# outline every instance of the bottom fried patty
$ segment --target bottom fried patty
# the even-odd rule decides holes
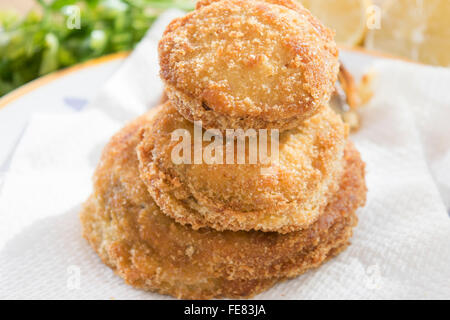
[[[354,146],[349,142],[345,150],[345,172],[341,179],[340,188],[321,214],[316,222],[306,229],[285,234],[256,231],[218,231],[208,228],[194,230],[188,225],[181,225],[161,212],[151,197],[139,176],[136,147],[142,139],[141,128],[150,125],[155,109],[128,125],[113,137],[103,152],[102,158],[94,176],[94,192],[84,205],[81,215],[83,234],[104,262],[128,283],[139,288],[186,299],[202,299],[223,297],[238,298],[249,297],[267,289],[279,281],[296,276],[319,265],[345,248],[357,222],[356,209],[364,204],[366,192],[364,177],[364,164]]]

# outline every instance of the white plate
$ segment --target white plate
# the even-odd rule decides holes
[[[33,113],[71,113],[78,112],[95,95],[98,90],[107,80],[113,72],[118,69],[128,53],[118,53],[90,61],[40,78],[16,90],[0,99],[0,174],[7,171],[11,156],[30,118]],[[342,49],[341,54],[341,59],[354,75],[358,77],[367,70],[371,63],[378,59],[385,59],[390,57],[362,50],[356,50]]]

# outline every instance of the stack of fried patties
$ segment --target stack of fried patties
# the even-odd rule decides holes
[[[129,124],[113,137],[105,149],[94,178],[94,193],[86,203],[81,214],[84,235],[106,264],[133,286],[182,298],[249,297],[269,288],[279,281],[294,277],[320,265],[346,248],[357,220],[355,212],[365,201],[364,165],[355,147],[347,139],[347,127],[328,105],[338,71],[338,53],[331,32],[294,0],[223,0],[219,1],[201,1],[194,12],[172,22],[166,30],[159,47],[162,80],[165,84],[168,101]],[[256,131],[260,138],[261,132],[278,130],[278,157],[265,162],[249,163],[250,143],[245,144],[245,162],[216,161],[227,157],[216,150],[211,151],[211,143],[218,141],[225,146],[227,133],[238,128]],[[200,146],[194,147],[194,137],[201,132]],[[212,154],[215,161],[208,161],[204,154]]]

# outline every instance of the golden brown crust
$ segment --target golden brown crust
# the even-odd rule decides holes
[[[209,164],[203,160],[201,164],[174,164],[172,154],[180,142],[172,140],[172,132],[182,129],[188,131],[193,140],[194,125],[182,117],[170,103],[166,104],[156,117],[154,126],[149,126],[144,132],[144,138],[138,148],[138,156],[140,160],[141,177],[147,185],[152,196],[163,212],[182,224],[188,224],[193,228],[209,227],[219,230],[251,230],[274,231],[284,233],[299,230],[306,227],[315,221],[326,205],[329,196],[335,192],[339,178],[343,170],[343,153],[346,140],[346,128],[339,116],[327,107],[323,107],[316,115],[305,121],[301,127],[282,132],[279,138],[279,160],[264,164],[259,161],[255,164],[249,164],[249,142],[246,143],[246,164],[226,164],[226,147],[223,148],[223,164]],[[203,154],[204,156],[210,142],[203,142]],[[189,141],[192,156],[195,152],[193,142]]]
[[[198,120],[202,120],[202,126],[206,128],[216,129],[217,128],[224,132],[228,128],[258,129],[258,128],[273,129],[278,129],[282,131],[297,127],[301,125],[305,119],[302,117],[295,116],[290,118],[273,120],[273,121],[264,120],[263,118],[255,118],[246,116],[232,117],[217,112],[213,112],[202,104],[202,108],[195,111],[196,116],[194,116],[192,106],[197,103],[196,99],[185,94],[169,84],[165,84],[165,93],[168,98],[177,109],[180,114],[191,122]]]
[[[159,46],[161,77],[165,83],[168,96],[180,113],[190,121],[202,120],[204,128],[215,128],[223,130],[227,128],[278,128],[282,130],[298,126],[301,121],[311,116],[324,104],[329,100],[338,71],[338,52],[335,45],[332,32],[325,27],[303,7],[290,1],[223,0],[205,5],[199,4],[198,9],[172,22],[166,30]]]
[[[340,184],[340,188],[317,221],[306,230],[283,235],[278,233],[217,231],[206,228],[196,231],[189,227],[181,225],[161,212],[153,201],[139,175],[136,147],[142,138],[141,129],[151,121],[152,115],[148,114],[139,118],[114,136],[104,151],[94,178],[94,193],[86,203],[81,214],[84,236],[98,253],[104,262],[114,269],[128,283],[137,287],[181,298],[248,297],[267,289],[279,280],[295,276],[319,265],[345,247],[356,223],[355,210],[365,202],[364,166],[352,144],[348,144],[345,153],[346,168]]]

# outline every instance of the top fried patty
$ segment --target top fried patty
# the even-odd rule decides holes
[[[301,5],[288,1],[223,0],[215,2],[208,1],[198,5],[198,9],[181,18],[174,20],[167,28],[159,46],[161,77],[165,83],[168,96],[180,113],[189,120],[203,120],[203,127],[220,129],[233,128],[269,128],[288,129],[296,126],[303,120],[311,116],[330,98],[338,71],[338,54],[332,32],[324,26],[305,9]]]

